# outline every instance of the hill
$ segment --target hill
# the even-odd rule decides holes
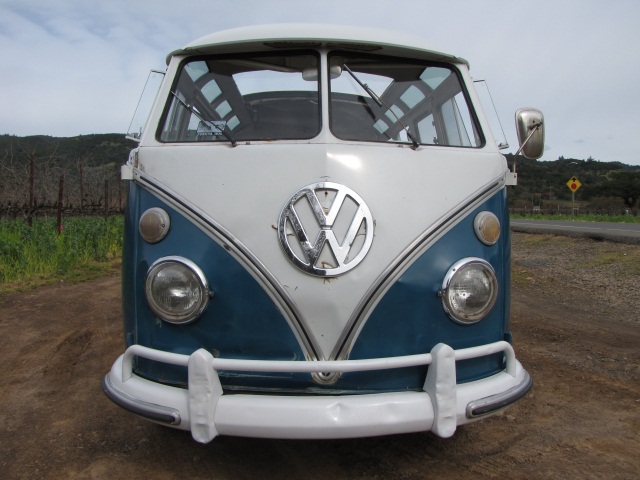
[[[119,178],[119,167],[126,162],[130,150],[135,147],[135,143],[125,138],[124,134],[110,133],[68,137],[0,135],[0,217],[4,210],[26,209],[25,205],[50,205],[58,202],[58,186],[60,177],[64,177],[65,202],[69,205],[101,204],[107,187],[114,190],[108,195],[111,199],[122,196]],[[640,196],[640,166],[627,165],[620,162],[602,162],[590,158],[586,160],[562,157],[554,161],[535,161],[517,157],[518,186],[509,188],[509,205],[512,210],[526,211],[538,210],[555,211],[572,208],[573,204],[584,210],[605,213],[620,213],[625,210],[637,210]],[[566,183],[574,176],[580,181],[581,187],[575,192],[575,205],[572,200],[572,193]],[[31,187],[29,169],[32,158],[34,165],[34,173]],[[505,157],[513,170],[513,154]]]
[[[79,160],[83,160],[87,165],[96,166],[112,163],[121,164],[126,162],[129,152],[135,145],[132,141],[125,139],[125,135],[120,133],[110,133],[108,134],[94,134],[69,137],[33,136],[20,137],[11,135],[0,135],[0,159],[6,156],[12,156],[16,158],[27,158],[32,154],[39,158],[46,158],[57,157],[66,162],[75,163]]]
[[[582,186],[575,192],[575,201],[584,208],[593,210],[622,209],[637,209],[640,195],[640,166],[627,165],[620,162],[602,162],[590,158],[586,160],[560,157],[557,161],[536,161],[518,157],[516,164],[518,176],[518,186],[509,190],[509,200],[511,208],[523,208],[533,206],[549,209],[566,205],[572,201],[572,193],[567,184],[570,179],[577,178]],[[513,170],[513,155],[507,155],[507,161]]]

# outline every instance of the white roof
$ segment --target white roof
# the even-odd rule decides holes
[[[417,58],[468,64],[464,59],[431,48],[421,38],[387,30],[352,26],[297,23],[295,24],[277,24],[243,27],[221,31],[204,36],[191,42],[184,47],[169,54],[167,63],[173,55],[217,53],[233,53],[246,51],[269,50],[279,48],[307,46],[311,48],[323,47],[369,51],[381,54],[410,56]]]

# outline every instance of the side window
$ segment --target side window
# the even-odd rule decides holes
[[[149,74],[142,94],[127,133],[127,138],[136,141],[140,141],[142,134],[147,125],[148,118],[159,90],[164,79],[165,73],[160,71],[152,70]]]
[[[428,116],[421,120],[418,124],[418,129],[421,143],[425,144],[429,144],[438,145],[438,138],[437,131],[435,126],[433,114],[429,114]]]
[[[455,97],[448,100],[442,105],[441,110],[442,121],[447,139],[449,145],[464,146],[472,146],[467,132],[467,128],[464,122]]]

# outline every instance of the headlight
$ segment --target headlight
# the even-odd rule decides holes
[[[181,324],[191,322],[200,316],[207,306],[211,293],[208,287],[208,282],[202,271],[191,261],[181,257],[172,256],[159,259],[152,265],[147,274],[145,289],[146,298],[151,309],[158,317],[170,323]]]
[[[492,266],[484,260],[479,258],[466,258],[457,262],[449,269],[443,281],[442,288],[438,293],[442,300],[444,309],[453,321],[460,323],[467,324],[474,323],[484,318],[489,312],[495,303],[498,291],[498,284],[496,275]]]

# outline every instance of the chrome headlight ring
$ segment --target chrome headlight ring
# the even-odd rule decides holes
[[[151,265],[147,273],[145,285],[145,294],[149,307],[161,319],[172,324],[185,324],[194,321],[204,312],[213,293],[209,289],[208,282],[202,270],[193,262],[185,258],[177,256],[168,256],[159,259]]]
[[[496,302],[498,291],[498,283],[495,271],[491,265],[484,259],[473,257],[469,257],[460,260],[451,266],[444,278],[442,288],[438,293],[443,303],[443,307],[447,314],[454,322],[466,325],[475,323],[486,317]]]

